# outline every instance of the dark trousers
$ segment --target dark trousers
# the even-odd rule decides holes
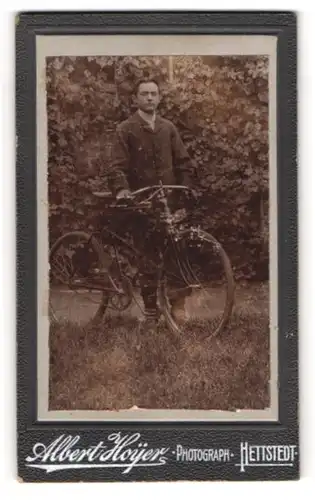
[[[163,234],[156,231],[152,222],[146,218],[140,217],[135,224],[133,232],[134,243],[137,250],[141,252],[144,257],[139,259],[138,265],[140,276],[140,281],[141,293],[146,312],[154,314],[157,308],[158,266],[160,263],[160,252],[164,250],[163,240],[164,238]],[[170,261],[164,259],[163,264],[170,268],[171,272],[167,274],[167,280],[170,304],[175,304],[178,300],[183,299],[188,296],[191,292],[181,275],[178,266],[176,269],[176,259],[170,254]]]
[[[153,222],[146,217],[139,216],[134,222],[134,226],[132,230],[135,248],[141,253],[143,257],[140,257],[138,264],[141,293],[146,312],[154,314],[157,308],[158,268],[162,243],[161,237],[155,230]]]

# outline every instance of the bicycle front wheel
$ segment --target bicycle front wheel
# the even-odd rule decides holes
[[[181,333],[188,329],[192,330],[196,325],[208,336],[218,335],[226,325],[232,313],[234,298],[234,279],[230,260],[220,243],[211,234],[196,228],[190,228],[180,231],[171,237],[164,256],[164,263],[160,278],[159,295],[159,301],[168,327],[175,333]]]

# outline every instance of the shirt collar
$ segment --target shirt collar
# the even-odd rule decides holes
[[[139,109],[138,108],[138,113],[143,120],[147,123],[153,128],[154,128],[156,119],[156,115],[155,111],[153,115],[150,115]]]

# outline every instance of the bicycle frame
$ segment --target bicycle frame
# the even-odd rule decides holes
[[[134,192],[132,194],[131,198],[147,192],[154,191],[147,199],[135,206],[136,209],[141,208],[152,208],[152,202],[157,196],[162,203],[164,211],[162,218],[164,220],[163,229],[164,232],[167,237],[173,233],[173,229],[177,226],[177,222],[173,219],[171,210],[168,204],[167,195],[166,191],[171,191],[178,190],[192,192],[191,188],[186,186],[174,185],[165,185],[161,184],[141,188]],[[136,247],[120,236],[115,232],[110,230],[109,228],[103,227],[100,236],[102,242],[106,243],[105,233],[115,240],[116,240],[117,244],[122,245],[127,249],[127,248],[139,257],[143,257],[143,253],[138,251]],[[129,205],[128,201],[125,205],[121,204],[115,204],[109,205],[110,208],[121,209],[132,209],[133,205]],[[150,261],[155,267],[159,267],[151,260]]]
[[[157,197],[163,207],[163,213],[162,217],[165,221],[163,229],[167,237],[166,242],[171,235],[176,227],[176,221],[173,220],[171,211],[168,204],[167,195],[167,191],[181,190],[186,192],[192,190],[188,187],[184,186],[159,184],[142,188],[132,193],[132,198],[153,191],[145,200],[137,205],[132,205],[128,201],[111,204],[107,207],[120,211],[123,210],[152,208],[152,201]],[[97,231],[92,232],[87,243],[87,246],[93,238],[97,239],[104,247],[110,245],[115,248],[116,255],[123,252],[125,250],[130,252],[138,259],[148,259],[148,257],[138,250],[136,246],[106,226]],[[96,290],[114,294],[123,294],[125,292],[118,289],[109,271],[106,270],[106,275],[103,286],[97,285],[96,281],[97,277],[94,278],[95,281],[88,284],[90,290]],[[163,262],[164,249],[161,246],[161,257],[158,263],[149,258],[150,265],[158,272]],[[86,288],[87,282],[81,285],[72,286],[72,288],[79,289]],[[111,288],[104,286],[108,279],[111,284]],[[104,197],[102,193],[94,193],[100,198]],[[167,244],[165,241],[165,249]]]

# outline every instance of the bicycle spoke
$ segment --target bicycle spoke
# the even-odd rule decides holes
[[[50,289],[50,308],[52,320],[58,322],[69,321],[74,324],[86,324],[96,315],[103,303],[104,299],[104,291],[93,289],[94,269],[101,268],[101,264],[97,250],[89,243],[90,237],[84,233],[74,232],[62,238],[50,257],[50,270],[53,280]],[[90,273],[92,278],[87,278]],[[76,264],[73,259],[77,259]]]
[[[66,277],[70,278],[70,273],[67,271],[66,264],[63,263],[64,261],[60,262],[61,258],[61,256],[55,256],[57,257],[54,262],[57,266],[58,270],[62,273],[60,274],[66,274]],[[63,264],[62,266],[62,262]]]
[[[168,257],[167,264],[170,268],[165,272],[166,282],[166,293],[172,299],[170,303],[177,307],[176,312],[180,313],[179,307],[183,308],[179,319],[169,316],[172,309],[167,314],[169,324],[175,328],[185,328],[184,324],[190,325],[192,321],[202,322],[206,331],[211,332],[218,331],[225,320],[226,315],[230,307],[231,299],[227,282],[221,248],[214,238],[205,237],[197,232],[191,233],[187,229],[184,237],[172,240],[168,249]]]

